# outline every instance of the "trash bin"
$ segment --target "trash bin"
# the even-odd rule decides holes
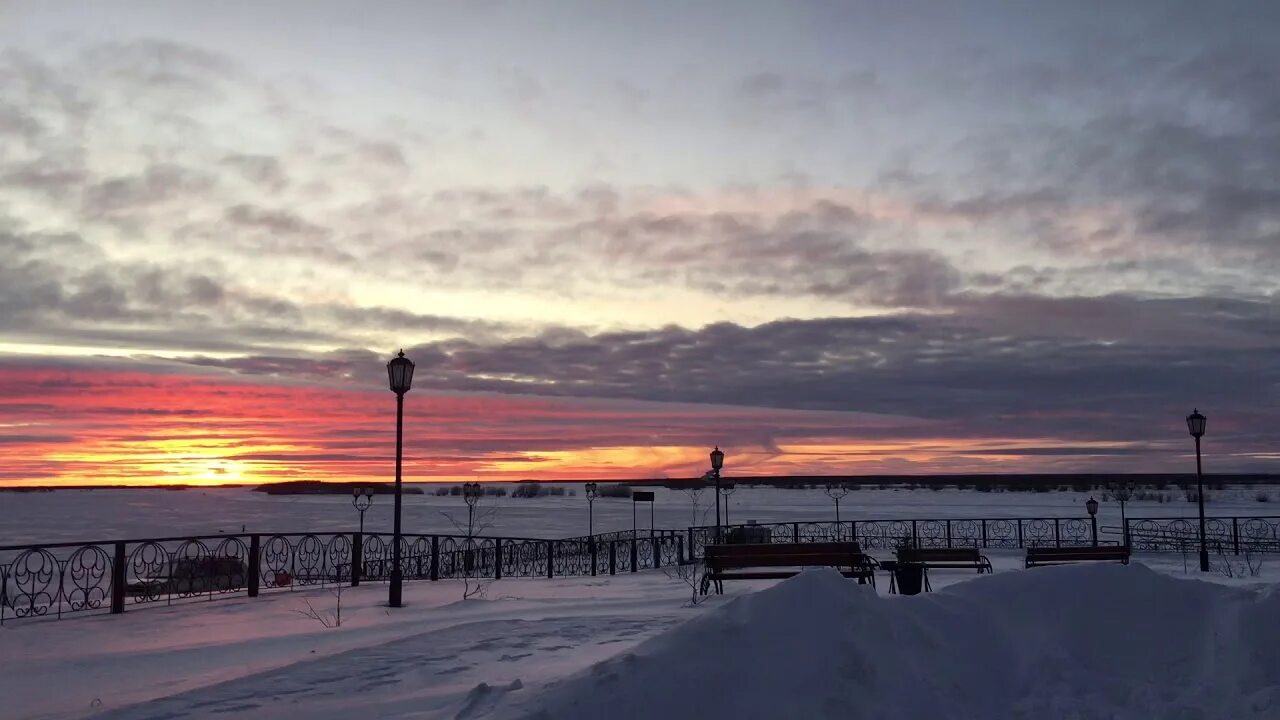
[[[895,580],[898,592],[903,595],[915,595],[921,592],[924,582],[925,566],[921,563],[909,563],[897,562],[894,571]]]

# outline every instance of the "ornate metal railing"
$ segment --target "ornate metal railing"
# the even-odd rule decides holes
[[[630,540],[633,536],[641,538],[660,537],[673,537],[682,535],[683,531],[671,529],[657,529],[641,528],[637,530],[623,530],[597,534],[593,536],[578,536],[564,539],[568,541],[587,541],[593,537],[597,543],[619,540]]]
[[[1205,524],[1205,540],[1209,550],[1215,554],[1280,553],[1280,516],[1260,516],[1256,517],[1207,517]],[[1128,518],[1123,532],[1136,552],[1187,552],[1199,550],[1199,518]]]
[[[944,548],[976,547],[989,548],[1063,547],[1093,544],[1094,528],[1091,518],[995,518],[989,519],[952,518],[948,519],[917,519],[793,522],[722,526],[720,532],[721,541],[737,540],[779,542],[813,542],[837,540],[857,541],[865,549],[891,549],[908,543],[917,547]],[[700,526],[688,528],[688,545],[692,559],[702,558],[705,545],[715,543],[716,526]]]
[[[286,533],[205,536],[0,547],[0,624],[13,619],[58,617],[96,611],[122,614],[128,608],[230,597],[255,597],[265,591],[284,591],[389,579],[393,563],[392,535],[373,533]],[[632,572],[684,562],[684,534],[671,531],[625,539],[592,537],[562,540],[448,535],[403,535],[401,539],[401,572],[406,581],[460,578],[566,577]]]

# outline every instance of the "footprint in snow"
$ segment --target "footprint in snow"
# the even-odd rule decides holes
[[[502,686],[492,686],[482,682],[472,689],[467,695],[459,712],[454,716],[455,720],[468,720],[479,717],[492,711],[502,697],[509,693],[523,688],[522,680],[516,679],[509,684]]]

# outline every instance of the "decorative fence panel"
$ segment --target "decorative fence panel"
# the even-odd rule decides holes
[[[132,608],[231,597],[255,597],[266,591],[280,592],[342,584],[389,580],[394,561],[391,535],[364,533],[230,534],[226,535],[0,547],[0,622],[95,612],[120,613]],[[684,559],[684,538],[677,530],[632,537],[629,530],[624,540],[616,536],[562,540],[410,534],[401,536],[401,570],[404,580],[433,580],[459,578],[548,578],[613,574],[677,564]]]
[[[1280,553],[1280,516],[1260,517],[1212,517],[1205,520],[1205,539],[1208,550],[1215,554]],[[1123,532],[1136,552],[1191,552],[1199,550],[1199,518],[1128,518]]]
[[[775,543],[788,542],[856,541],[865,549],[892,549],[906,544],[930,548],[956,548],[967,547],[990,548],[1065,547],[1093,544],[1093,524],[1091,518],[998,518],[990,519],[952,518],[948,519],[886,519],[808,522],[770,523],[721,526],[720,535],[721,541],[738,542],[738,537]],[[691,558],[701,559],[705,545],[716,542],[716,528],[712,526],[690,527],[687,535]]]

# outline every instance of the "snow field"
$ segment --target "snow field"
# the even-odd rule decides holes
[[[521,701],[513,700],[490,717],[568,720],[651,718],[927,718],[931,720],[1191,718],[1203,719],[1280,718],[1280,594],[1172,578],[1141,566],[1098,565],[1038,569],[976,578],[927,596],[886,598],[829,570],[814,570],[729,603]]]
[[[994,577],[952,570],[930,574],[937,593],[913,597],[887,596],[883,573],[878,593],[825,570],[810,570],[789,581],[727,582],[726,595],[689,608],[689,587],[659,571],[603,578],[505,580],[490,584],[486,600],[462,600],[459,581],[407,584],[405,609],[390,611],[381,583],[343,591],[343,626],[329,630],[300,615],[306,597],[318,610],[333,610],[332,592],[318,590],[66,621],[6,626],[0,633],[0,695],[6,699],[6,718],[108,718],[123,720],[236,717],[347,720],[352,717],[434,719],[752,718],[756,717],[985,719],[1280,718],[1280,594],[1272,584],[1208,575],[1212,582],[1181,578],[1180,562],[1159,567],[1104,565],[1017,570],[1017,553],[993,554]]]

